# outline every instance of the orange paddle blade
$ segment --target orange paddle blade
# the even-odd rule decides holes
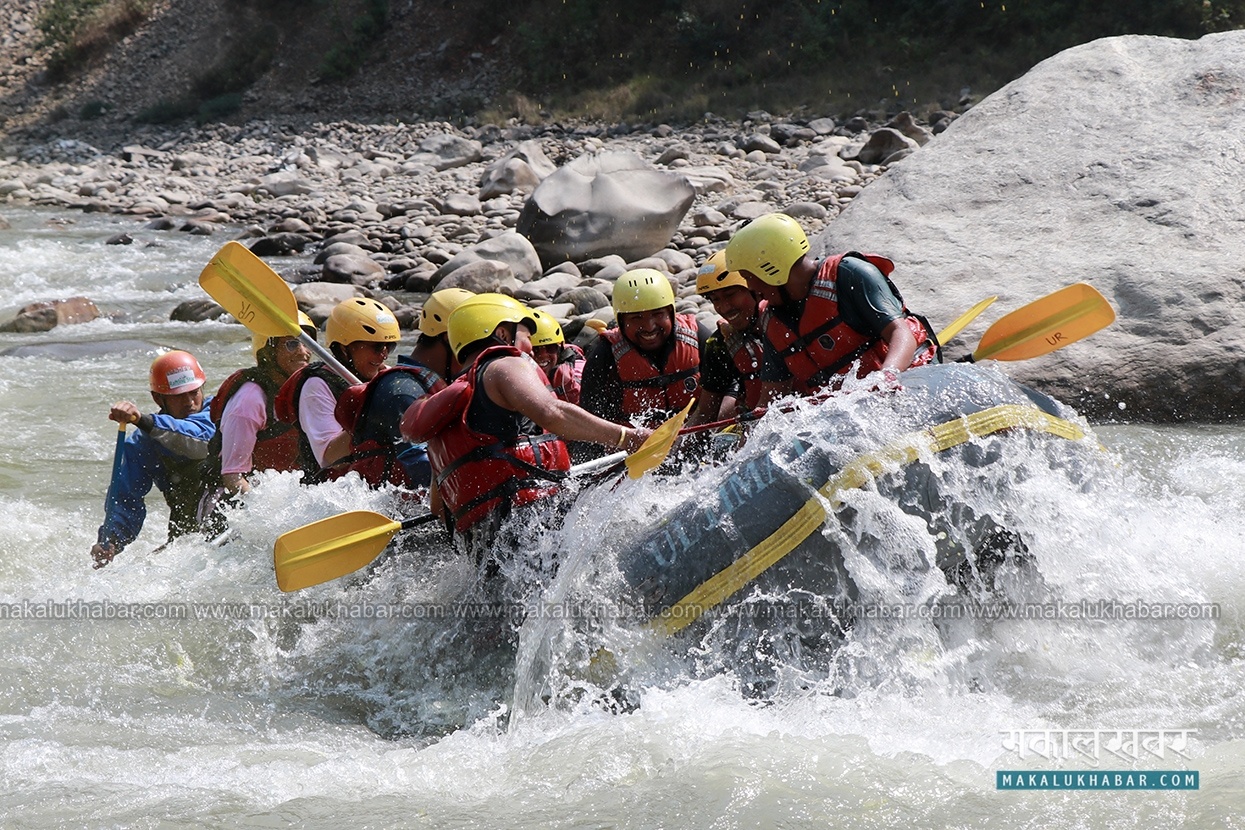
[[[1023,360],[1047,354],[1086,337],[1112,323],[1115,318],[1115,312],[1102,294],[1087,283],[1076,283],[1033,302],[1004,316],[989,327],[972,356],[973,360],[991,359],[1008,361]]]

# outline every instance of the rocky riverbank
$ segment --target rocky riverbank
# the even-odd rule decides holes
[[[0,160],[0,205],[28,204],[131,215],[150,228],[242,239],[292,283],[315,317],[344,294],[363,293],[394,305],[405,325],[412,326],[420,294],[451,285],[513,293],[534,305],[548,306],[575,334],[590,315],[609,320],[608,298],[613,279],[630,267],[654,267],[669,273],[679,289],[681,310],[713,313],[694,293],[695,268],[747,219],[780,209],[797,217],[811,234],[818,232],[880,174],[941,132],[957,113],[940,113],[933,124],[921,124],[905,114],[882,126],[858,117],[840,125],[828,117],[792,122],[758,112],[735,124],[710,116],[691,127],[603,125],[456,128],[446,123],[375,125],[332,123],[300,128],[268,122],[170,132],[146,131],[132,142],[102,149],[72,138],[26,144]],[[579,205],[576,231],[525,218],[550,198]],[[539,243],[551,235],[576,237],[573,251]],[[220,314],[219,308],[206,304],[177,312],[182,318]],[[664,191],[683,188],[691,200],[660,205]],[[292,254],[298,264],[281,265]]]

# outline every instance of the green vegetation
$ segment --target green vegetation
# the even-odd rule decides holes
[[[40,45],[53,49],[49,65],[49,74],[55,80],[63,79],[112,45],[137,29],[148,17],[153,0],[52,0],[44,8],[36,23],[42,34]]]
[[[568,114],[598,115],[613,110],[616,115],[645,118],[695,117],[707,110],[790,109],[803,104],[825,111],[848,112],[880,106],[877,95],[888,94],[887,106],[908,108],[954,104],[962,86],[989,92],[1023,73],[1035,63],[1073,45],[1115,34],[1150,34],[1189,38],[1245,26],[1245,0],[1134,0],[1128,3],[1105,3],[1097,0],[701,0],[482,0],[476,0],[482,10],[498,15],[513,31],[520,73],[514,91],[530,99],[560,100]]]
[[[337,31],[348,32],[344,41],[332,47],[325,56],[319,68],[321,80],[333,82],[350,77],[365,63],[368,55],[385,31],[389,13],[389,0],[366,0],[362,12],[346,27],[341,8],[335,3],[332,17]]]

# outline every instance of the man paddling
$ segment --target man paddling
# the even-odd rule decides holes
[[[838,389],[854,368],[856,378],[882,370],[889,378],[910,367],[937,361],[939,348],[926,320],[908,310],[889,276],[895,265],[882,256],[850,252],[818,261],[808,255],[810,247],[804,231],[792,217],[778,213],[759,217],[736,232],[725,249],[726,268],[743,273],[750,289],[765,301],[772,312],[764,327],[766,349],[781,360],[791,375],[789,389],[805,395],[825,388]]]
[[[498,294],[480,294],[460,304],[449,317],[448,337],[459,362],[467,367],[448,388],[415,402],[403,418],[402,433],[409,441],[427,441],[434,481],[462,545],[479,559],[490,550],[504,521],[515,511],[544,503],[558,492],[571,464],[564,439],[593,442],[631,451],[642,445],[652,431],[608,422],[556,397],[539,366],[519,349],[520,341],[537,329],[530,310],[511,297]],[[538,518],[556,522],[560,517],[557,510]],[[503,545],[513,550],[523,542],[515,537]]]
[[[120,462],[111,481],[104,523],[99,527],[97,541],[90,551],[96,569],[104,567],[139,535],[146,517],[145,498],[153,485],[162,493],[169,508],[168,539],[173,539],[197,529],[196,512],[202,488],[202,464],[216,428],[204,406],[202,387],[207,379],[195,356],[185,351],[171,351],[153,360],[149,373],[151,397],[160,409],[156,414],[142,414],[134,403],[125,400],[112,405],[108,418],[121,424],[134,423],[138,427],[125,441]]]

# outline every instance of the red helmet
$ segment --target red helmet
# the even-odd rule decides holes
[[[185,351],[175,350],[159,356],[150,366],[150,387],[152,392],[163,395],[175,395],[199,389],[206,381],[205,374],[194,356]]]

